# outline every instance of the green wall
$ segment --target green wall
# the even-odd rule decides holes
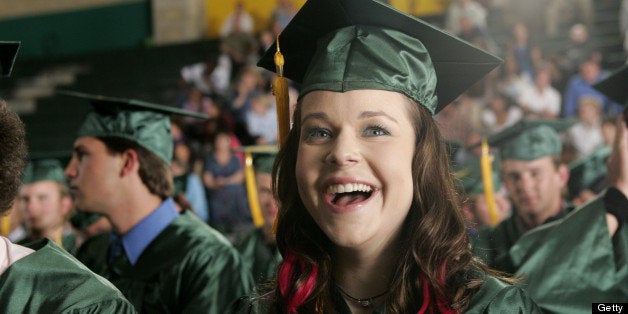
[[[121,49],[143,45],[151,33],[150,6],[148,0],[136,3],[124,4],[51,14],[32,16],[12,19],[0,20],[0,40],[17,40],[22,41],[19,59],[37,59],[101,51]]]

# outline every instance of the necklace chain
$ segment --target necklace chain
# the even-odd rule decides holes
[[[364,308],[371,308],[373,304],[373,300],[374,301],[378,298],[388,293],[388,289],[381,293],[377,295],[371,297],[365,298],[356,298],[350,295],[346,292],[338,285],[336,283],[336,286],[342,294],[349,298],[356,303]]]

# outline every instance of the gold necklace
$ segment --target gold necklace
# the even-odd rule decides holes
[[[374,301],[378,298],[383,296],[389,292],[388,289],[381,293],[377,295],[371,297],[365,298],[356,298],[350,295],[342,289],[339,285],[335,284],[335,285],[343,295],[344,295],[350,299],[357,304],[364,308],[371,308],[373,304],[373,300]]]

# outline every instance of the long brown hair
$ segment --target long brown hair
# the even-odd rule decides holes
[[[461,311],[466,307],[474,289],[480,286],[481,282],[473,279],[474,269],[483,268],[480,263],[474,262],[451,172],[444,142],[436,125],[427,109],[409,99],[409,112],[416,136],[416,144],[412,167],[414,178],[414,195],[410,210],[402,228],[401,247],[398,253],[398,264],[389,286],[390,292],[386,301],[387,313],[404,313],[417,312],[421,306],[429,303],[434,308],[442,309],[443,303],[446,308]],[[282,312],[304,311],[309,312],[334,312],[330,294],[333,244],[309,215],[299,195],[295,173],[300,134],[301,107],[298,103],[294,116],[294,124],[283,147],[279,153],[273,169],[273,188],[278,199],[279,209],[276,235],[278,247],[285,259],[279,270],[274,293],[277,309]],[[295,306],[294,299],[301,299]]]

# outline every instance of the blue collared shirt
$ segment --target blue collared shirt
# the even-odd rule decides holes
[[[152,241],[173,221],[179,216],[172,198],[168,198],[155,210],[131,229],[131,230],[122,236],[122,243],[127,257],[131,265],[135,265],[141,254]],[[112,232],[112,240],[120,236]]]

